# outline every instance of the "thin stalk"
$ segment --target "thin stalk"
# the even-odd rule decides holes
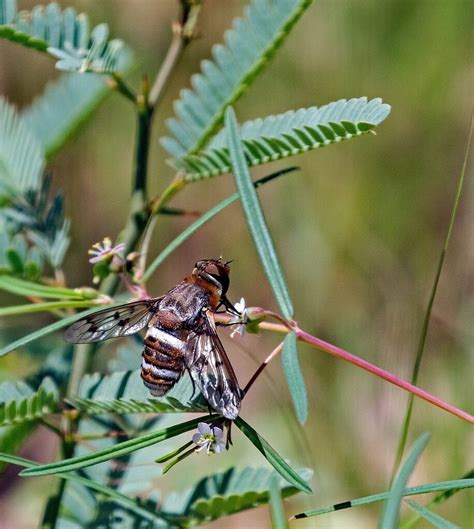
[[[416,396],[474,425],[474,416],[458,408],[447,403],[412,384],[369,362],[338,347],[316,337],[299,328],[295,323],[293,327],[275,323],[261,322],[257,325],[259,329],[286,334],[290,332],[295,332],[298,340],[352,364]],[[222,314],[220,315],[215,315],[216,322],[223,323],[229,322],[230,316]]]
[[[285,342],[280,342],[277,346],[257,369],[243,390],[245,396],[249,390],[265,368],[273,359],[275,357],[282,351]]]
[[[199,13],[201,8],[201,1],[195,1],[183,0],[182,7],[181,20],[173,24],[172,28],[173,34],[173,38],[164,60],[152,86],[149,97],[149,103],[152,109],[155,109],[157,105],[160,101],[170,80],[171,75],[178,63],[186,46],[189,44],[194,37]]]
[[[384,380],[403,389],[416,396],[468,422],[474,424],[474,416],[447,403],[423,390],[384,370],[367,361],[344,350],[320,339],[298,328],[294,331],[298,339],[321,350],[348,362],[371,373]]]
[[[118,73],[115,72],[111,74],[112,79],[110,82],[113,89],[114,89],[135,104],[137,103],[137,96],[124,80]]]
[[[463,188],[465,174],[469,155],[473,126],[473,119],[471,116],[471,125],[466,150],[462,167],[453,204],[448,228],[442,249],[439,257],[438,264],[428,304],[425,313],[419,342],[414,366],[411,379],[413,385],[417,384],[420,369],[433,306],[444,262],[452,232]],[[392,483],[395,477],[404,453],[413,410],[414,398],[413,394],[409,394],[404,417],[402,429],[400,434],[399,441],[390,481]]]

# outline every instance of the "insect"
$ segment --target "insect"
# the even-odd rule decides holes
[[[239,415],[242,393],[234,371],[217,333],[213,315],[221,306],[233,314],[240,314],[225,296],[229,286],[230,264],[219,259],[199,260],[195,265],[193,272],[163,296],[131,302],[120,306],[103,310],[78,320],[67,329],[64,336],[65,340],[75,343],[91,343],[134,334],[147,326],[142,357],[141,378],[153,396],[164,396],[187,370],[211,407],[222,414],[225,418],[233,420]]]

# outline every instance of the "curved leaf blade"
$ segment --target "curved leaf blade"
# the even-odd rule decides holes
[[[292,468],[286,462],[270,445],[266,440],[262,437],[247,423],[240,417],[235,420],[235,424],[254,445],[281,476],[289,483],[298,489],[308,493],[312,492],[310,485]]]
[[[235,181],[247,223],[268,280],[281,311],[285,318],[290,319],[293,314],[293,306],[284,275],[278,259],[272,238],[266,222],[262,208],[252,181],[239,136],[235,114],[232,108],[228,108],[226,112],[226,134]]]
[[[389,494],[384,511],[379,524],[380,529],[395,529],[398,527],[400,506],[406,484],[416,464],[430,437],[430,433],[424,433],[418,437],[399,472],[397,477],[394,482]]]

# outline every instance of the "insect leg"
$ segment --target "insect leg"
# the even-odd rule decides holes
[[[229,450],[229,447],[233,445],[231,434],[232,421],[228,420],[230,421],[225,421],[225,425],[227,426],[227,431],[226,446],[226,450]]]
[[[223,305],[229,313],[239,316],[242,315],[228,299],[224,294],[221,299],[219,304],[217,308],[218,308]]]
[[[193,377],[191,375],[189,368],[186,365],[186,370],[188,373],[192,383],[192,394],[191,399],[193,399],[195,395],[196,390],[196,386]]]

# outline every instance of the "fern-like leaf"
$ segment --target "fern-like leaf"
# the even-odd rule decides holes
[[[381,123],[390,114],[390,106],[384,103],[378,98],[369,101],[364,97],[347,100],[343,99],[320,107],[303,108],[298,110],[245,122],[239,127],[247,163],[252,166],[274,161],[365,134]],[[223,129],[213,139],[206,150],[196,155],[190,155],[174,161],[174,165],[186,173],[185,180],[192,181],[229,172],[231,168],[229,153],[225,140],[225,135]]]
[[[186,89],[181,92],[181,97],[175,104],[176,118],[168,120],[167,125],[174,138],[166,137],[161,140],[162,145],[174,158],[178,159],[202,149],[218,129],[223,120],[225,108],[238,99],[267,64],[312,0],[253,0],[246,9],[244,17],[234,20],[232,29],[226,32],[224,38],[226,44],[213,46],[213,61],[203,61],[201,65],[201,73],[195,75],[191,78],[192,90]]]
[[[48,84],[43,94],[35,99],[28,107],[23,110],[22,115],[24,121],[30,130],[40,142],[47,157],[52,157],[92,113],[111,90],[100,75],[91,74],[86,76],[79,76],[71,74],[64,74],[56,80]]]
[[[20,197],[29,191],[38,191],[41,186],[45,161],[41,145],[16,112],[15,108],[0,96],[0,204],[8,199]]]
[[[85,376],[81,384],[78,397],[67,401],[80,410],[91,415],[97,415],[109,413],[123,414],[142,413],[153,413],[206,412],[208,408],[202,397],[194,394],[194,389],[187,375],[165,396],[160,398],[152,398],[142,382],[138,370],[132,371],[116,372],[111,375],[105,375],[98,373]]]
[[[190,525],[213,520],[268,503],[271,480],[276,477],[281,488],[282,496],[287,497],[299,491],[277,475],[274,471],[264,468],[255,468],[247,467],[241,470],[230,469],[223,473],[218,473],[202,479],[189,489],[181,494],[172,495],[165,499],[162,509],[166,512],[186,516]],[[304,479],[310,479],[312,472],[306,468],[298,471]]]
[[[5,382],[0,385],[0,426],[6,426],[18,424],[35,420],[55,412],[58,410],[59,402],[59,396],[57,387],[50,378],[45,378],[37,390],[35,391],[27,384],[21,382],[15,383]]]
[[[50,54],[57,59],[56,67],[60,70],[82,72],[113,73],[119,68],[121,55],[124,51],[124,44],[120,39],[108,40],[109,34],[108,25],[100,24],[91,31],[88,17],[84,14],[77,14],[73,7],[62,10],[56,2],[50,3],[46,6],[37,5],[30,11],[17,11],[16,0],[2,0],[0,7],[0,38],[4,38],[33,49]]]

